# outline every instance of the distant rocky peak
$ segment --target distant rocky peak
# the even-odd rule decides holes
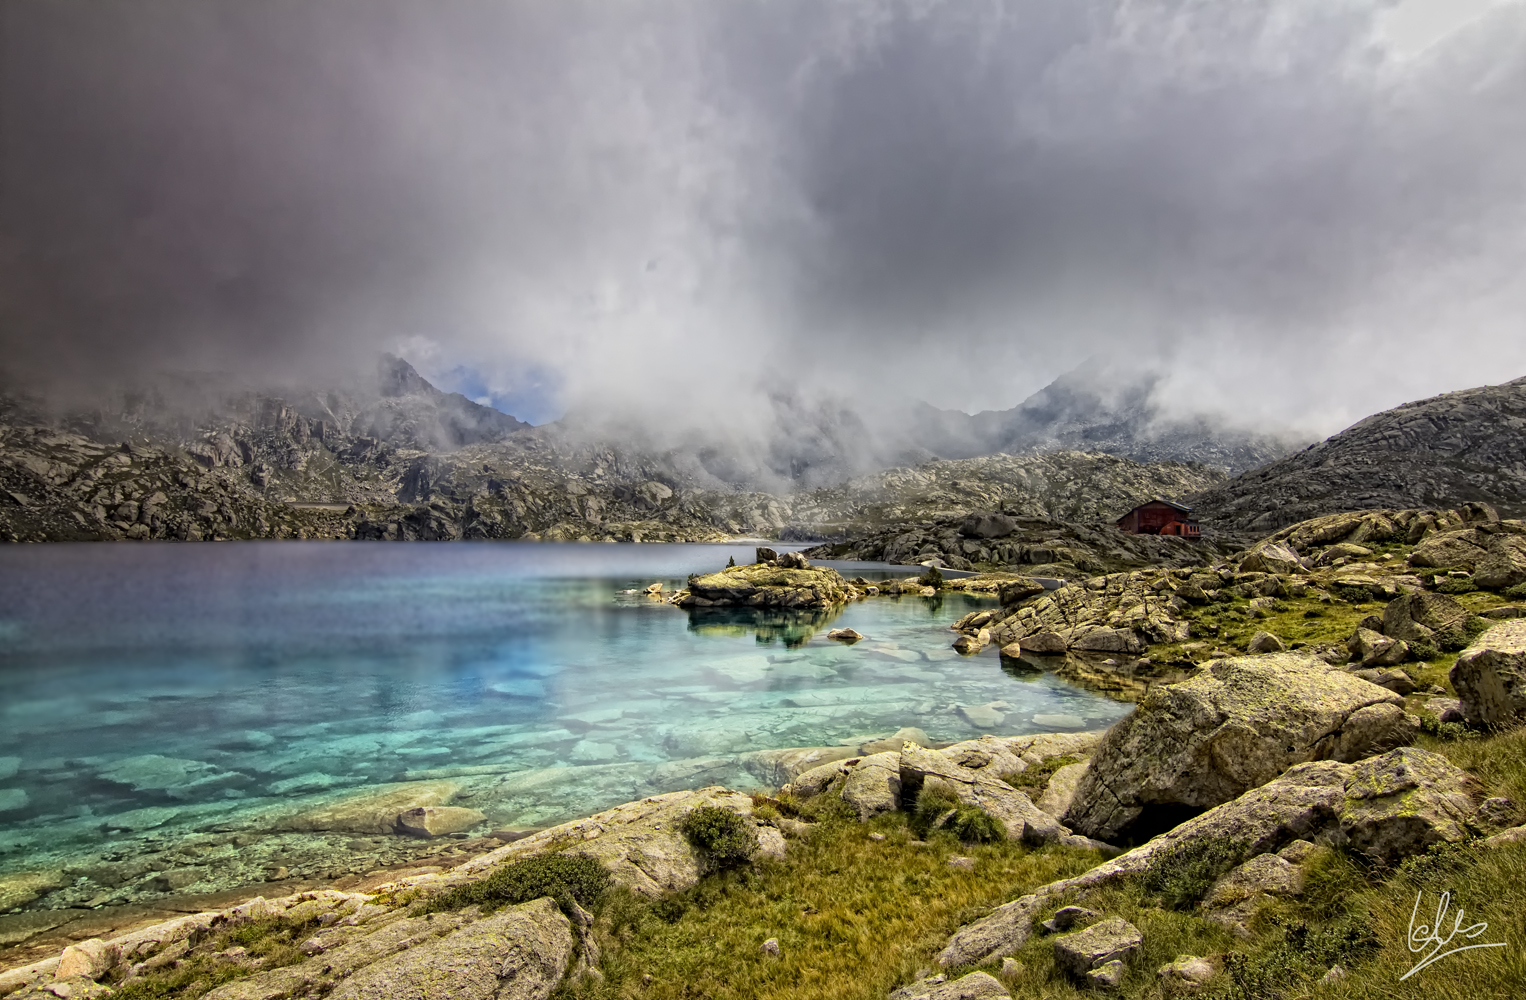
[[[383,353],[377,364],[378,387],[382,396],[389,397],[397,397],[411,395],[422,395],[436,397],[443,395],[442,391],[427,380],[407,361],[389,353]]]

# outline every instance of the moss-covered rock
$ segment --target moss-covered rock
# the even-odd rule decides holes
[[[1179,820],[1183,811],[1213,807],[1271,780],[1297,763],[1325,759],[1352,761],[1413,738],[1406,725],[1399,695],[1305,656],[1285,653],[1220,660],[1189,681],[1157,687],[1103,739],[1064,819],[1080,833],[1106,840],[1155,832],[1149,813]]]

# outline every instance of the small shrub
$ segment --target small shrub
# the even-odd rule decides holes
[[[1146,890],[1160,897],[1165,906],[1176,909],[1189,909],[1200,901],[1219,877],[1242,860],[1246,848],[1239,842],[1216,838],[1201,838],[1183,841],[1154,856],[1142,878]]]
[[[451,888],[430,898],[423,909],[428,912],[442,912],[476,904],[486,912],[549,896],[570,915],[572,902],[586,908],[592,906],[611,887],[611,874],[597,859],[587,855],[570,853],[552,853],[524,859],[500,866],[484,879]]]
[[[1426,853],[1412,856],[1399,863],[1394,877],[1416,889],[1438,892],[1448,890],[1460,882],[1464,874],[1477,863],[1476,848],[1464,843],[1441,842],[1430,845]]]
[[[1440,582],[1436,587],[1437,591],[1444,594],[1463,594],[1475,592],[1479,589],[1471,578],[1456,578],[1448,577]]]
[[[659,899],[651,905],[651,912],[660,920],[669,924],[677,923],[688,910],[688,902],[680,896],[675,894],[669,894]]]
[[[1312,925],[1299,921],[1284,924],[1281,929],[1281,941],[1254,956],[1232,951],[1225,956],[1225,975],[1210,989],[1209,996],[1226,1000],[1276,1000],[1295,995],[1305,995],[1309,984],[1333,965],[1349,966],[1364,952],[1377,948],[1379,944],[1369,926],[1347,917],[1328,924]]]
[[[941,589],[944,583],[944,578],[941,572],[937,566],[928,566],[924,574],[918,578],[918,582],[923,586],[937,589]]]
[[[1502,592],[1504,596],[1511,599],[1526,600],[1526,581],[1512,586],[1506,589]]]
[[[1455,722],[1442,722],[1437,715],[1422,711],[1417,714],[1420,720],[1420,730],[1428,735],[1445,740],[1457,740],[1473,738],[1478,735],[1464,724]]]
[[[1488,630],[1499,622],[1475,615],[1470,617],[1463,623],[1463,630],[1470,639],[1474,639]]]
[[[1431,660],[1440,656],[1441,650],[1435,645],[1425,640],[1417,640],[1410,644],[1411,653],[1418,660]]]
[[[719,870],[735,867],[749,861],[759,848],[756,831],[751,821],[733,810],[714,806],[700,806],[686,814],[680,826],[681,831],[702,857],[709,868]]]
[[[800,816],[801,799],[792,792],[785,791],[773,796],[761,793],[753,793],[751,797],[755,810],[764,806],[770,806],[777,811],[780,815],[793,818]]]

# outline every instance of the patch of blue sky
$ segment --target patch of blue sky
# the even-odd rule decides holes
[[[554,371],[535,365],[528,366],[516,372],[508,385],[494,384],[480,371],[468,365],[461,364],[440,373],[436,384],[445,391],[458,392],[477,403],[488,406],[532,424],[539,425],[559,418],[562,414],[560,402],[561,379]]]

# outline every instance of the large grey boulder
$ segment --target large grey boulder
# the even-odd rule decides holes
[[[1468,822],[1485,796],[1481,783],[1437,754],[1407,746],[1355,764],[1348,775],[1338,819],[1341,833],[1352,847],[1389,865],[1423,851],[1436,842],[1458,842],[1469,835]]]
[[[1364,668],[1393,666],[1403,662],[1409,657],[1409,645],[1402,640],[1390,638],[1377,631],[1364,627],[1359,627],[1347,642],[1346,646],[1352,661]]]
[[[841,793],[843,799],[858,810],[860,820],[864,821],[877,815],[898,810],[901,804],[901,753],[890,751],[861,758],[849,771]]]
[[[1508,726],[1526,716],[1526,619],[1513,619],[1491,627],[1462,652],[1448,674],[1459,697],[1460,710],[1467,721],[1479,725],[1493,727]]]
[[[1473,579],[1478,586],[1493,589],[1504,589],[1526,582],[1526,537],[1515,535],[1494,535],[1490,540],[1487,552],[1476,564]]]
[[[1253,654],[1278,653],[1286,651],[1286,646],[1280,638],[1274,634],[1260,629],[1252,637],[1247,646],[1247,651]]]
[[[1486,556],[1489,536],[1478,530],[1469,528],[1461,530],[1431,534],[1415,547],[1408,560],[1412,566],[1431,568],[1443,567],[1472,569]]]
[[[1301,572],[1303,567],[1298,553],[1286,543],[1271,541],[1259,543],[1241,561],[1240,568],[1242,572],[1260,572],[1272,574],[1289,574]]]
[[[1219,660],[1191,680],[1153,688],[1132,713],[1109,730],[1080,781],[1063,821],[1078,833],[1112,842],[1141,831],[1152,832],[1151,810],[1178,817],[1185,809],[1201,809],[1221,804],[1271,780],[1297,764],[1315,760],[1353,761],[1413,739],[1398,695],[1308,657],[1285,653]]]
[[[1007,515],[993,512],[977,512],[967,516],[960,525],[959,533],[966,538],[989,539],[1005,537],[1012,534],[1018,527],[1016,520]]]
[[[1081,779],[1089,765],[1085,761],[1064,765],[1055,770],[1036,804],[1040,809],[1054,816],[1062,816],[1070,807]]]
[[[543,898],[523,905],[506,908],[444,936],[397,953],[368,966],[342,981],[330,995],[333,1000],[545,1000],[560,983],[575,945],[571,923],[552,900]]]
[[[1403,595],[1390,602],[1383,611],[1383,634],[1389,638],[1402,640],[1408,643],[1424,642],[1438,644],[1447,636],[1460,630],[1470,616],[1470,612],[1456,600],[1443,594],[1422,591]]]

